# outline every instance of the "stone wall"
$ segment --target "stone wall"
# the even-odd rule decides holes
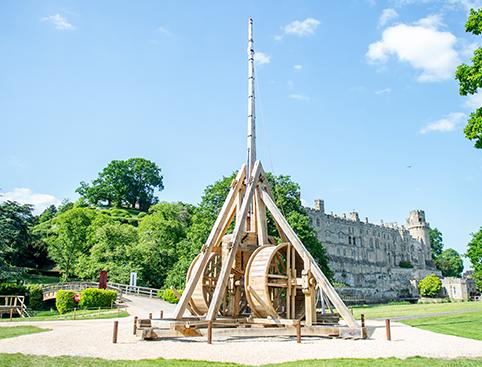
[[[404,227],[394,223],[377,225],[369,222],[367,217],[364,222],[360,220],[358,213],[354,212],[341,216],[324,213],[324,201],[317,199],[314,208],[306,208],[312,224],[316,231],[318,238],[326,249],[331,268],[334,273],[335,280],[343,284],[343,288],[339,288],[339,292],[347,302],[358,300],[369,302],[381,302],[395,299],[417,297],[416,281],[434,272],[438,274],[431,259],[431,252],[429,240],[429,225],[425,220],[425,213],[420,210],[411,211]]]

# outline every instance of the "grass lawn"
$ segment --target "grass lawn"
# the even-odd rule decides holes
[[[444,315],[434,317],[420,318],[401,321],[405,324],[424,329],[440,333],[458,336],[480,340],[482,340],[482,311],[477,312],[467,313],[460,314]]]
[[[461,302],[457,303],[419,304],[410,304],[378,305],[372,305],[353,307],[353,311],[356,318],[360,320],[360,314],[364,314],[366,319],[385,318],[391,318],[403,316],[412,316],[436,313],[447,312],[482,311],[482,302]]]
[[[127,311],[123,310],[111,309],[113,310],[107,309],[109,310],[80,310],[60,314],[56,311],[39,311],[34,317],[26,318],[14,318],[13,321],[18,322],[44,321],[67,320],[74,320],[74,316],[76,320],[97,319],[105,319],[121,317],[126,317],[129,315]],[[8,318],[3,318],[5,319],[0,319],[0,322],[10,322]]]
[[[158,359],[134,361],[118,360],[107,360],[91,358],[73,357],[52,357],[34,356],[18,354],[0,354],[0,367],[18,367],[22,366],[49,367],[61,367],[65,366],[74,367],[91,367],[95,366],[104,367],[126,367],[130,366],[137,367],[152,367],[156,366],[161,367],[235,367],[241,367],[242,365],[230,363],[208,362],[200,361],[178,360],[170,360]],[[482,365],[482,359],[457,359],[453,360],[433,359],[415,357],[402,360],[393,358],[383,359],[345,359],[323,360],[312,360],[300,361],[269,365],[263,365],[266,367],[270,366],[283,367],[313,367],[317,366],[330,367],[351,367],[355,366],[366,367],[426,367],[430,366],[439,367],[473,367]]]
[[[49,329],[44,329],[33,326],[16,326],[14,327],[0,327],[0,339],[9,338],[27,334],[38,333],[42,332],[49,331]]]

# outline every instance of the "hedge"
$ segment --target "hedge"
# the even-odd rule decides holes
[[[13,283],[0,283],[0,295],[26,295],[27,293],[27,287]]]
[[[87,288],[81,292],[80,297],[79,307],[84,309],[89,308],[94,308],[98,307],[105,308],[110,307],[114,304],[117,297],[117,292],[112,290],[108,290],[96,288]]]
[[[42,286],[40,285],[32,284],[28,286],[28,307],[35,310],[40,310],[45,308],[45,305],[43,301],[43,295]]]
[[[158,291],[157,296],[170,303],[178,303],[179,299],[175,294],[172,289],[166,289]],[[182,290],[177,292],[180,292],[178,293],[182,295]]]
[[[56,307],[58,311],[60,314],[73,310],[77,305],[77,304],[74,299],[74,296],[78,293],[77,291],[65,290],[58,290],[56,293]]]

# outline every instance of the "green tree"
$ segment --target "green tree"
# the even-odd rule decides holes
[[[79,260],[78,267],[78,274],[81,278],[88,279],[97,279],[100,271],[105,269],[108,273],[109,281],[121,283],[126,283],[129,281],[130,271],[139,271],[133,264],[136,258],[135,252],[137,244],[137,229],[131,225],[117,222],[108,218],[104,224],[91,224],[91,235],[90,242],[93,244],[88,253],[84,253]],[[93,230],[93,226],[98,227]]]
[[[98,176],[90,185],[82,181],[80,186],[76,191],[86,200],[93,205],[105,204],[109,206],[137,208],[143,211],[147,211],[151,205],[155,204],[158,200],[154,195],[156,189],[160,191],[164,189],[162,171],[154,162],[141,158],[133,158],[126,160],[115,160],[111,162],[100,172]]]
[[[442,253],[443,249],[443,242],[442,233],[436,228],[432,228],[434,229],[430,229],[429,235],[430,237],[430,241],[432,252],[432,257],[434,260]]]
[[[56,216],[50,223],[42,223],[38,229],[44,235],[43,239],[47,244],[50,258],[54,260],[62,275],[63,279],[67,279],[76,273],[79,258],[90,250],[91,244],[89,241],[89,227],[96,215],[95,209],[87,208],[73,208]]]
[[[455,77],[459,82],[459,91],[460,95],[476,94],[481,86],[482,88],[482,48],[478,47],[474,52],[474,54],[471,59],[472,63],[470,65],[464,64],[459,65],[456,71]],[[475,147],[481,149],[482,149],[482,107],[475,110],[469,117],[468,122],[464,130],[466,138],[475,142]],[[475,10],[471,9],[468,19],[465,26],[465,30],[475,35],[480,35],[482,31],[482,9]]]
[[[476,285],[479,291],[482,291],[482,226],[477,233],[472,234],[472,238],[468,245],[467,250],[466,256],[470,259],[472,266],[474,270],[473,277],[476,283]]]
[[[420,280],[419,284],[418,284],[420,295],[424,297],[435,297],[440,293],[442,285],[441,280],[434,274],[430,274],[432,275],[427,275],[424,279]]]
[[[10,279],[19,277],[21,272],[19,266],[27,265],[25,260],[29,259],[25,255],[28,251],[32,241],[31,231],[31,227],[34,223],[35,219],[32,213],[33,207],[27,204],[22,205],[12,201],[7,201],[0,204],[0,280]]]
[[[54,206],[56,205],[51,205],[45,209],[38,217],[38,222],[41,223],[45,222],[54,218],[57,213],[57,208]]]
[[[442,273],[443,277],[461,277],[462,272],[464,267],[463,265],[463,261],[461,257],[457,251],[451,248],[448,248],[441,253],[435,260],[436,266]]]
[[[139,280],[145,284],[152,287],[163,287],[167,276],[179,259],[180,253],[180,246],[184,246],[182,240],[186,237],[187,231],[191,223],[193,207],[183,203],[158,203],[150,208],[148,214],[141,221],[139,225],[139,241],[136,250],[139,258],[136,261],[139,271]],[[185,251],[185,247],[181,250]]]

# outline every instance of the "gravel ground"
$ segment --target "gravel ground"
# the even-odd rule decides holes
[[[440,334],[415,328],[394,322],[392,324],[392,342],[385,341],[384,322],[373,320],[366,322],[369,329],[369,340],[351,340],[320,338],[303,338],[302,344],[297,344],[294,338],[222,339],[214,338],[212,345],[208,345],[203,339],[184,339],[157,341],[142,341],[132,335],[133,316],[147,317],[151,311],[154,317],[158,317],[160,309],[164,310],[165,317],[169,317],[175,306],[159,300],[139,297],[130,297],[128,301],[130,317],[119,319],[119,333],[118,344],[112,344],[112,319],[100,320],[33,322],[22,322],[21,325],[36,325],[53,329],[49,332],[22,336],[0,340],[0,353],[18,353],[56,356],[65,355],[86,356],[110,359],[132,359],[161,358],[189,359],[231,362],[255,365],[304,359],[331,358],[368,358],[421,356],[443,358],[472,357],[482,357],[482,341],[475,340]],[[0,327],[17,325],[20,323],[0,323]]]

